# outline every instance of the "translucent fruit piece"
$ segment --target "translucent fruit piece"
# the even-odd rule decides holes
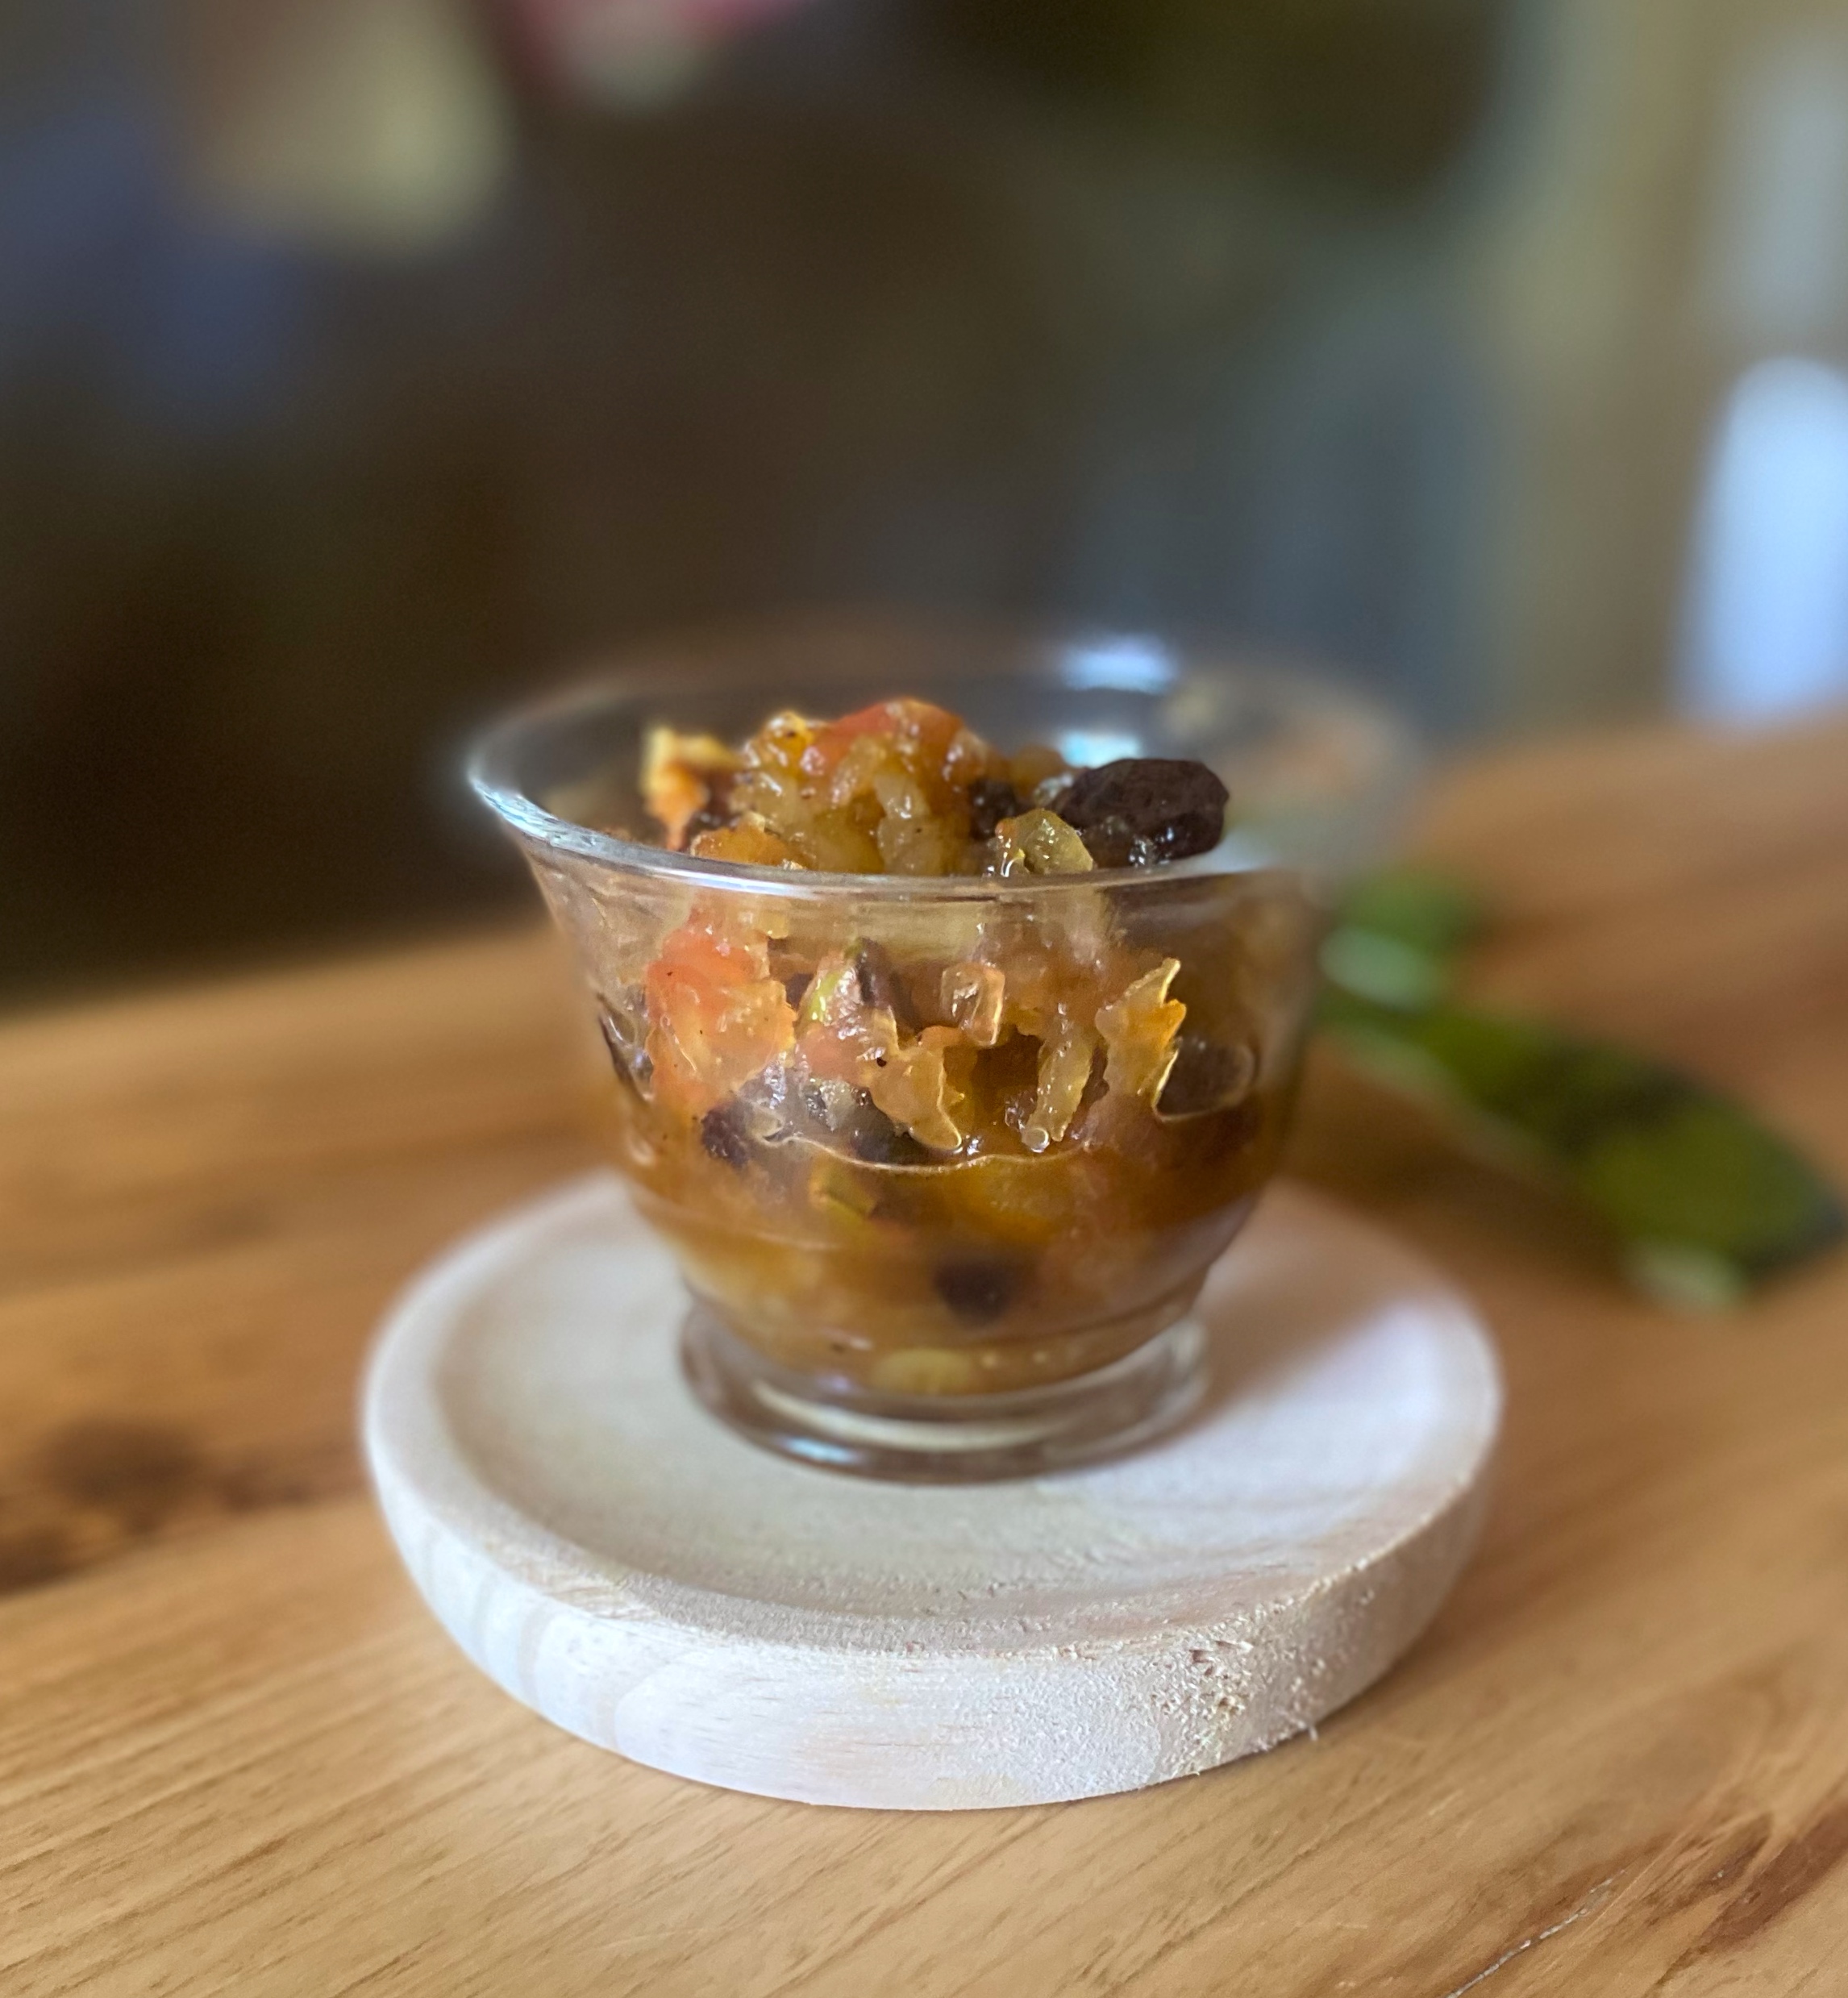
[[[882,813],[874,836],[888,872],[918,876],[937,876],[956,871],[967,843],[967,817],[961,806],[940,812],[932,803],[921,780],[908,773],[883,772],[872,787]]]
[[[883,1063],[876,1060],[865,1084],[876,1106],[897,1125],[932,1151],[954,1151],[963,1143],[964,1134],[952,1115],[966,1093],[952,1078],[948,1058],[966,1044],[957,1029],[941,1026],[925,1027],[915,1042],[895,1047]]]
[[[805,865],[830,871],[939,875],[959,871],[967,863],[970,785],[987,772],[993,753],[951,714],[922,701],[897,700],[880,703],[835,722],[819,725],[788,712],[776,716],[744,746],[743,772],[730,794],[739,808],[757,811]]]
[[[833,872],[881,872],[884,864],[872,835],[877,810],[860,813],[836,809],[830,801],[826,787],[809,768],[819,733],[818,724],[787,710],[773,715],[743,747],[741,771],[730,789],[729,802],[739,816],[754,812],[809,868]]]
[[[803,868],[806,864],[758,813],[747,811],[733,823],[699,832],[691,841],[689,851],[695,858],[789,868]]]
[[[668,937],[643,981],[651,1026],[647,1043],[655,1097],[697,1117],[719,1105],[789,1049],[794,1041],[794,1014],[782,983],[768,976],[768,951],[763,939],[743,935],[696,916]]]
[[[965,1138],[955,1115],[967,1097],[968,1071],[974,1051],[957,1028],[938,1025],[926,1027],[913,1039],[902,1035],[891,1008],[868,1003],[856,964],[837,956],[820,966],[803,1000],[801,1049],[810,1076],[850,1083],[868,1093],[877,1109],[897,1126],[934,1151],[955,1151]]]
[[[864,1005],[855,965],[847,958],[836,953],[819,964],[805,992],[799,1014],[802,1050],[812,1075],[851,1083],[863,1025],[859,1017]]]
[[[899,752],[905,764],[914,770],[934,772],[944,783],[954,782],[958,773],[951,766],[965,760],[972,767],[960,773],[964,785],[987,761],[987,751],[954,714],[930,703],[906,697],[877,703],[818,728],[802,760],[804,770],[811,776],[831,777],[851,750],[868,738],[883,739]]]
[[[1005,976],[998,968],[975,961],[962,961],[947,967],[941,976],[940,1003],[952,1021],[976,1047],[994,1047],[1001,1038],[1006,986]]]
[[[990,843],[986,871],[1004,876],[1026,873],[1039,875],[1068,874],[1092,871],[1097,864],[1076,831],[1055,812],[1036,808],[1015,818],[1001,821]]]
[[[1038,1084],[1033,1107],[1020,1130],[1021,1140],[1030,1152],[1041,1153],[1064,1137],[1079,1109],[1090,1076],[1097,1043],[1094,1035],[1062,1012],[1051,1034],[1043,1043],[1038,1066]]]
[[[1134,981],[1117,1001],[1098,1009],[1095,1020],[1107,1050],[1106,1081],[1110,1089],[1138,1097],[1152,1105],[1159,1097],[1177,1055],[1176,1037],[1187,1014],[1184,1005],[1166,996],[1180,968],[1179,960],[1170,957]]]

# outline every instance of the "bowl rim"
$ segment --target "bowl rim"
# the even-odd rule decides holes
[[[1013,647],[1022,662],[1007,672],[1055,688],[1118,686],[1127,691],[1155,692],[1154,662],[1159,661],[1176,688],[1191,677],[1248,687],[1300,715],[1331,711],[1371,727],[1380,748],[1351,806],[1357,818],[1402,797],[1415,781],[1422,760],[1415,731],[1392,707],[1337,675],[1265,653],[1193,643],[1144,631],[1060,622],[993,623],[936,617],[849,617],[823,619],[768,619],[626,648],[599,670],[503,710],[474,734],[464,753],[464,775],[474,793],[522,843],[621,872],[752,897],[1014,903],[1105,889],[1150,892],[1163,884],[1247,876],[1303,867],[1233,827],[1211,851],[1156,868],[1097,868],[1081,873],[1010,877],[851,873],[703,859],[589,826],[550,810],[513,779],[510,763],[535,731],[603,710],[657,701],[668,710],[676,690],[755,680],[760,661],[751,647],[813,637],[878,643],[899,638]],[[864,668],[818,653],[803,663],[809,676],[866,681]],[[1114,658],[1123,661],[1124,679],[1074,678],[1072,663]]]

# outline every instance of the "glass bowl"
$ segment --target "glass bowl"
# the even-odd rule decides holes
[[[477,747],[470,779],[519,843],[587,980],[611,1059],[610,1146],[640,1210],[676,1252],[693,1301],[681,1338],[686,1375],[709,1408],[754,1440],[810,1462],[877,1476],[947,1480],[1026,1474],[1122,1450],[1184,1415],[1199,1389],[1204,1337],[1188,1309],[1276,1168],[1297,1076],[1325,906],[1340,878],[1384,837],[1415,770],[1406,735],[1379,709],[1303,675],[1184,656],[1149,639],[854,618],[763,628],[639,654],[602,680],[506,717]],[[736,742],[783,707],[828,717],[901,694],[948,707],[1003,750],[1049,743],[1076,764],[1140,754],[1199,758],[1230,788],[1232,831],[1213,852],[1159,868],[1007,878],[835,875],[704,861],[644,843],[638,781],[645,731],[657,722]],[[866,1066],[864,1022],[876,1018],[888,1041]],[[851,1018],[859,1067],[839,1055]]]

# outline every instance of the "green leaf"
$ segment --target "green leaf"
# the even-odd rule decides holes
[[[1364,999],[1403,1010],[1421,1010],[1444,996],[1451,981],[1449,965],[1424,951],[1384,933],[1344,924],[1331,930],[1321,946],[1321,966],[1326,977],[1335,986]]]
[[[1325,1005],[1324,1022],[1359,1062],[1395,1086],[1447,1101],[1505,1144],[1513,1143],[1574,1188],[1600,1215],[1623,1245],[1626,1267],[1650,1293],[1684,1304],[1725,1305],[1755,1283],[1833,1244],[1844,1234],[1843,1207],[1827,1181],[1795,1147],[1720,1092],[1635,1051],[1565,1033],[1540,1023],[1448,1005],[1408,1014],[1338,992]]]
[[[1423,1010],[1451,989],[1457,952],[1482,926],[1483,907],[1473,891],[1446,876],[1409,869],[1375,875],[1351,890],[1321,951],[1322,969],[1332,984],[1368,1001],[1405,1010]]]
[[[1451,954],[1480,934],[1485,922],[1484,901],[1472,888],[1447,876],[1421,869],[1403,868],[1375,874],[1361,881],[1346,894],[1340,914],[1340,922],[1388,937],[1434,956]]]

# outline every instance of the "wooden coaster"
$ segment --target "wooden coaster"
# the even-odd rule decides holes
[[[696,1405],[678,1370],[675,1340],[686,1302],[673,1267],[610,1176],[568,1186],[452,1250],[402,1298],[382,1334],[365,1391],[365,1444],[385,1517],[417,1585],[466,1654],[502,1687],[573,1734],[659,1768],[744,1792],[839,1804],[926,1809],[1034,1804],[1131,1789],[1211,1767],[1301,1731],[1372,1683],[1421,1632],[1458,1573],[1474,1534],[1500,1403],[1496,1363],[1477,1319],[1428,1267],[1376,1230],[1300,1187],[1280,1185],[1210,1278],[1198,1312],[1209,1334],[1212,1380],[1188,1425],[1127,1459],[1028,1480],[948,1488],[872,1483],[783,1460],[735,1437]]]

